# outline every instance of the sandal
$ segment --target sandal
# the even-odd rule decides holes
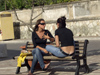
[[[50,64],[49,62],[49,66],[48,64],[47,68],[43,68],[44,72],[45,71],[49,68]]]

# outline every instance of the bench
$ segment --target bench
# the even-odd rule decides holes
[[[44,58],[44,60],[58,61],[76,61],[77,65],[75,75],[79,75],[79,72],[80,68],[84,68],[85,69],[85,73],[89,73],[89,68],[87,64],[87,46],[89,42],[88,40],[83,40],[85,41],[75,41],[75,54],[72,56],[68,56],[64,58],[59,58],[55,56],[51,55],[42,57]],[[22,66],[27,66],[27,67],[30,71],[30,67],[28,63],[28,60],[32,60],[34,58],[32,57],[34,56],[31,55],[27,56],[25,60],[25,64],[21,66],[24,67]],[[33,45],[32,42],[27,42],[26,45],[25,50],[30,51],[34,50],[33,49]],[[54,46],[55,46],[55,43],[48,43],[51,44]],[[81,62],[79,61],[83,60],[83,61],[82,65]],[[18,57],[13,57],[16,58]]]

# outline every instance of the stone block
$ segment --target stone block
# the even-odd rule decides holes
[[[7,48],[6,44],[0,44],[0,57],[7,57]]]

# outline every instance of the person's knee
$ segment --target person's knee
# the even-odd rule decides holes
[[[56,50],[57,48],[51,45],[47,45],[46,48],[47,52],[48,51]]]
[[[36,54],[37,54],[41,52],[39,48],[36,48],[36,52],[35,50]]]
[[[50,50],[51,49],[51,45],[47,45],[46,48],[46,50]]]
[[[32,49],[32,54],[33,56],[36,52],[37,48],[36,47],[33,51]]]
[[[37,59],[37,57],[35,53],[33,57],[36,61]]]

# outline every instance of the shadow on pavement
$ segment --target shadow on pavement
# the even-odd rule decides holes
[[[90,67],[90,72],[92,72],[96,70],[100,69],[100,65],[99,67],[98,63],[93,63],[88,65],[90,66],[89,69]]]
[[[71,72],[75,74],[76,70],[77,65],[76,67],[76,62],[74,61],[69,62],[71,61],[59,61],[57,62],[52,62],[51,66],[54,68],[51,68],[47,71],[50,72],[49,75],[58,75],[54,73],[59,72],[69,72],[70,75],[70,71]],[[79,72],[81,72],[81,74],[79,75],[83,75],[85,71],[84,67],[82,70],[81,68]]]
[[[20,55],[20,50],[7,50],[7,57],[0,58],[0,61],[9,60],[9,59],[13,59],[14,56],[16,56]]]
[[[89,59],[87,60],[89,63],[90,72],[92,72],[96,70],[100,69],[100,64],[99,66],[100,62],[99,63],[98,58],[100,58],[100,49],[93,49],[95,50],[91,50],[87,51],[87,57],[89,57]],[[90,63],[90,61],[91,61],[91,62]]]
[[[87,55],[90,56],[96,55],[100,55],[100,49],[94,50],[96,49],[88,51],[87,50]]]
[[[14,56],[19,56],[20,54],[21,48],[19,48],[27,43],[6,43],[7,47],[7,54],[8,56],[4,58],[0,58],[0,61],[6,60],[13,59]]]

